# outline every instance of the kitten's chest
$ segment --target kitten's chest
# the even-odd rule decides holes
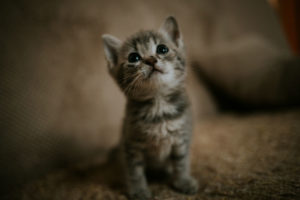
[[[176,113],[177,112],[177,108],[176,104],[169,103],[166,99],[159,97],[157,98],[156,98],[148,105],[141,108],[139,113],[145,121],[154,122],[160,122],[164,120],[167,120],[167,116],[171,116],[171,115]]]
[[[140,138],[140,140],[145,148],[148,155],[153,158],[157,158],[159,160],[164,160],[170,153],[174,144],[182,142],[185,131],[186,126],[186,122],[188,118],[185,108],[186,105],[184,101],[173,102],[167,99],[168,100],[158,98],[148,104],[144,104],[140,106],[138,104],[132,105],[128,109],[129,115],[127,121],[128,128],[126,132],[132,140],[136,140],[136,138]]]
[[[162,122],[161,123],[151,124],[144,125],[143,133],[142,133],[145,137],[146,139],[144,145],[145,143],[146,151],[147,155],[153,159],[162,161],[166,159],[171,153],[172,149],[173,146],[182,142],[183,138],[181,134],[183,127],[183,120],[181,119],[177,119],[179,120],[174,120]]]
[[[180,103],[171,103],[163,98],[157,98],[152,102],[147,105],[140,107],[135,107],[135,112],[131,113],[131,123],[135,130],[138,130],[139,134],[143,135],[149,139],[158,141],[168,137],[174,138],[181,132],[180,130],[184,129],[184,124],[186,120],[185,103],[182,107]]]

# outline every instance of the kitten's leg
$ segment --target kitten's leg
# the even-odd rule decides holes
[[[186,141],[182,144],[176,145],[173,146],[171,156],[172,168],[173,166],[172,184],[173,188],[182,193],[189,194],[195,194],[198,190],[198,184],[196,180],[190,175],[190,170],[189,149],[189,145]]]
[[[127,180],[128,194],[130,199],[143,200],[150,199],[151,197],[151,193],[148,187],[147,181],[145,175],[145,169],[144,171],[145,163],[144,158],[142,150],[130,147],[126,147],[125,152],[126,176]]]

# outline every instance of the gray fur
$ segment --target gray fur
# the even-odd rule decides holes
[[[197,193],[198,185],[195,179],[191,177],[190,172],[189,149],[192,132],[192,121],[188,98],[185,89],[185,80],[186,74],[184,49],[181,35],[176,21],[174,17],[168,17],[158,32],[152,31],[140,31],[122,43],[113,36],[105,35],[103,37],[105,53],[108,63],[110,73],[127,97],[126,113],[123,126],[123,132],[121,142],[122,156],[126,173],[128,190],[128,194],[131,199],[147,199],[151,198],[151,193],[148,187],[145,175],[145,167],[159,167],[171,170],[172,177],[171,182],[172,187],[181,193],[192,194]],[[142,59],[135,63],[128,62],[128,55],[134,52],[139,53]],[[169,50],[166,54],[161,55],[156,53],[156,48],[158,44],[163,44],[167,46]],[[149,63],[147,59],[153,59]]]

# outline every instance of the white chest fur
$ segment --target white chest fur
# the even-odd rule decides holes
[[[152,106],[148,107],[146,107],[141,111],[144,113],[146,113],[145,118],[148,119],[154,118],[157,116],[161,116],[165,114],[173,114],[177,112],[176,107],[176,105],[171,104],[165,100],[165,99],[161,97],[158,97],[154,99]]]

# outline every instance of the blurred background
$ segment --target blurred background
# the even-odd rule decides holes
[[[297,107],[300,101],[300,15],[300,3],[296,0],[169,0],[143,1],[139,0],[117,1],[91,0],[81,1],[57,0],[49,1],[27,0],[15,0],[0,2],[0,157],[0,168],[1,194],[6,195],[28,182],[52,172],[59,168],[65,168],[93,157],[100,157],[118,143],[125,102],[124,97],[108,74],[101,41],[101,34],[109,33],[123,40],[140,29],[157,29],[167,16],[172,15],[176,17],[182,32],[187,51],[189,72],[187,86],[192,103],[196,125],[195,134],[201,132],[205,136],[194,139],[200,143],[199,148],[212,149],[200,155],[201,149],[194,151],[194,156],[204,162],[211,157],[218,158],[207,165],[217,171],[225,168],[219,163],[221,167],[214,167],[215,163],[221,162],[213,149],[225,137],[244,138],[233,144],[223,146],[225,150],[243,147],[253,136],[258,140],[248,147],[268,146],[273,133],[275,141],[285,141],[285,153],[277,160],[278,152],[273,149],[275,162],[281,161],[288,154],[293,156],[294,178],[299,166],[299,148],[295,146],[299,141],[299,132],[300,112]],[[266,127],[267,131],[243,136],[254,124],[261,124]],[[229,113],[242,113],[252,117],[241,122],[239,117],[222,120]],[[251,161],[246,159],[244,167],[259,160],[254,156]],[[290,186],[288,195],[298,195]],[[232,131],[233,124],[245,124]],[[209,172],[200,163],[201,173]],[[245,158],[246,153],[231,159]],[[229,133],[225,136],[220,136],[222,130]],[[267,140],[261,140],[263,133],[267,135]],[[215,126],[220,128],[213,134]],[[261,112],[268,113],[263,118]],[[208,120],[217,120],[220,124],[213,122]],[[201,121],[209,124],[201,125]],[[296,182],[300,184],[297,176]],[[273,132],[279,131],[277,135]]]

